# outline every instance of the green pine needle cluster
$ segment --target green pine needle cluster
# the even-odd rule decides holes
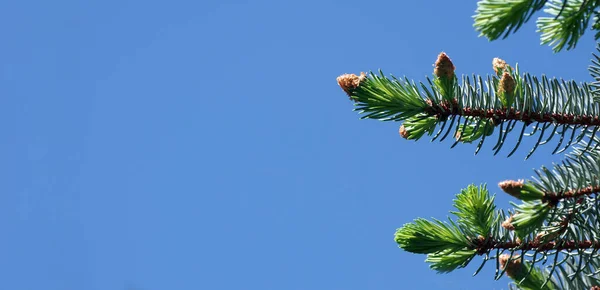
[[[454,204],[457,211],[452,212],[457,219],[445,222],[435,219],[430,221],[420,218],[398,229],[395,235],[395,240],[401,248],[409,252],[423,254],[428,254],[426,262],[431,264],[431,268],[439,272],[449,272],[458,268],[465,267],[478,251],[472,242],[489,237],[494,227],[498,222],[495,212],[494,197],[490,197],[485,185],[478,187],[471,185],[457,194]]]
[[[496,209],[494,198],[485,186],[470,185],[459,192],[453,202],[454,209],[447,220],[418,218],[396,230],[395,239],[400,248],[410,253],[427,255],[426,261],[437,273],[447,273],[467,266],[476,258],[481,261],[475,275],[489,262],[496,267],[494,280],[506,276],[512,279],[511,289],[600,289],[600,138],[597,133],[600,123],[600,53],[595,54],[589,69],[593,82],[585,83],[527,74],[497,58],[492,61],[493,74],[457,76],[449,56],[442,52],[435,63],[433,75],[420,82],[385,75],[381,72],[357,75],[348,74],[338,77],[338,83],[355,104],[355,109],[366,119],[403,122],[398,132],[403,138],[416,141],[428,136],[433,140],[453,139],[452,147],[462,143],[476,143],[476,154],[484,143],[492,143],[494,155],[509,145],[509,156],[516,152],[524,137],[532,138],[533,144],[526,157],[531,156],[539,146],[552,145],[553,154],[571,150],[560,163],[534,170],[534,176],[528,180],[507,180],[499,183],[499,188],[520,202],[512,202],[513,209],[507,211]],[[478,2],[474,25],[476,30],[491,40],[504,38],[518,30],[538,12],[547,14],[536,19],[542,44],[551,46],[555,52],[572,49],[590,26],[600,40],[600,0],[483,0]]]
[[[598,16],[598,8],[600,2],[596,0],[485,0],[479,1],[474,20],[474,28],[490,40],[495,40],[501,37],[505,38],[515,32],[537,12],[542,10],[550,16],[539,17],[537,21],[538,30],[541,34],[541,43],[553,46],[553,50],[557,52],[563,49],[572,49],[588,27],[593,15],[594,23],[590,29],[598,31],[594,34],[597,41],[600,37],[600,20]]]

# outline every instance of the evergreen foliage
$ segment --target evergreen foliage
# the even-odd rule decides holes
[[[500,189],[519,200],[509,212],[495,208],[493,196],[484,185],[469,185],[455,196],[450,218],[446,221],[418,218],[396,230],[395,240],[404,251],[427,255],[426,261],[436,272],[447,273],[466,266],[475,259],[481,262],[476,274],[489,262],[496,268],[495,280],[505,275],[512,279],[511,289],[600,289],[600,138],[597,133],[600,126],[600,57],[596,53],[589,69],[594,82],[584,83],[528,74],[500,59],[492,60],[493,74],[484,76],[476,75],[457,77],[454,65],[448,55],[441,53],[438,57],[432,77],[419,82],[405,78],[387,77],[380,71],[376,73],[346,74],[337,78],[338,84],[355,103],[355,109],[365,119],[402,122],[398,133],[404,138],[415,141],[427,136],[434,140],[454,139],[452,147],[462,143],[476,143],[475,154],[488,142],[495,155],[507,146],[508,157],[517,152],[523,138],[533,138],[533,145],[524,158],[528,158],[541,145],[551,145],[554,153],[561,153],[571,147],[563,162],[535,170],[531,180],[507,180],[499,183]],[[537,22],[542,44],[551,46],[555,52],[572,49],[592,21],[591,29],[596,31],[595,38],[600,38],[600,0],[482,0],[477,3],[474,28],[490,40],[504,38],[516,31],[537,12],[543,10],[548,16],[539,17]]]

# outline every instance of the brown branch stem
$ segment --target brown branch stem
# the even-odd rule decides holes
[[[479,109],[467,107],[459,108],[455,105],[445,102],[446,103],[434,104],[430,104],[430,106],[425,109],[425,113],[443,119],[453,115],[467,116],[485,118],[492,118],[502,120],[519,120],[528,123],[538,122],[543,123],[552,123],[569,125],[600,126],[600,116],[548,113],[542,114],[534,112],[526,112],[515,110],[514,108],[498,109]]]
[[[543,251],[556,250],[560,251],[565,250],[571,251],[581,249],[600,249],[600,241],[594,240],[574,241],[576,240],[561,240],[545,242],[541,242],[537,239],[529,242],[514,241],[502,242],[491,239],[476,239],[474,242],[474,249],[476,249],[478,254],[484,254],[493,249],[509,249],[529,251],[532,250]]]
[[[563,192],[545,192],[544,200],[548,201],[553,204],[557,204],[560,200],[568,198],[573,198],[600,193],[600,186],[589,186],[578,190],[570,190]]]

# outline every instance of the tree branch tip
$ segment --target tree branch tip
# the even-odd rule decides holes
[[[521,189],[522,189],[524,184],[524,180],[521,179],[521,180],[514,181],[516,180],[506,180],[499,183],[498,186],[505,192],[514,197],[519,198],[520,198],[521,193]]]
[[[455,67],[453,63],[446,53],[445,52],[441,52],[438,56],[438,57],[434,65],[435,66],[434,71],[434,75],[438,77],[439,78],[443,78],[452,79],[455,75],[454,70],[455,72]]]
[[[359,76],[355,74],[345,74],[338,76],[336,80],[337,80],[338,85],[343,89],[350,98],[352,100],[356,101],[353,97],[352,99],[352,94],[367,77],[366,73],[362,72],[361,71],[360,76]]]
[[[406,129],[404,125],[401,125],[399,129],[399,134],[402,138],[407,139],[408,139],[409,135],[409,133]]]
[[[495,57],[492,62],[493,68],[497,75],[501,74],[508,66],[506,62],[502,59]]]

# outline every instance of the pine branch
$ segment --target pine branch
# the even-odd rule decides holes
[[[459,219],[456,221],[442,222],[438,220],[429,221],[424,219],[418,219],[411,223],[406,224],[395,232],[395,240],[402,249],[413,253],[428,254],[427,262],[431,264],[431,268],[442,273],[449,272],[466,266],[476,254],[476,249],[472,240],[484,235],[488,236],[493,232],[497,219],[494,214],[495,207],[493,203],[494,197],[490,197],[485,185],[478,187],[471,185],[457,194],[454,204],[457,210],[453,214]]]
[[[600,92],[600,57],[597,53],[593,53],[593,59],[591,60],[592,64],[588,68],[590,75],[594,78],[594,82],[590,83],[591,92],[595,95],[595,101],[599,102]],[[596,39],[600,38],[600,22],[598,22],[598,26],[597,28],[599,31],[597,35]],[[600,43],[598,43],[596,47],[596,51],[600,52]]]
[[[518,241],[500,241],[492,239],[480,239],[473,241],[475,249],[478,254],[484,254],[491,250],[500,249],[508,250],[537,251],[548,251],[552,250],[563,251],[569,251],[593,249],[600,249],[600,240],[584,240],[580,241],[570,240],[556,240],[545,242],[546,243],[541,242],[537,239],[528,242]]]
[[[600,193],[600,186],[590,186],[576,190],[568,190],[564,192],[557,192],[553,193],[547,192],[543,200],[546,200],[553,204],[557,203],[562,200],[568,198],[575,198],[586,195],[590,195]]]
[[[594,15],[594,23],[591,28],[597,31],[595,35],[596,40],[600,39],[600,14],[596,10],[600,5],[600,1],[596,0],[483,0],[478,2],[476,13],[473,17],[475,30],[480,32],[480,36],[484,36],[491,40],[495,40],[501,37],[505,38],[512,33],[516,32],[523,24],[530,20],[534,13],[545,7],[544,11],[549,17],[539,17],[537,21],[538,30],[541,34],[541,43],[553,46],[553,50],[557,52],[565,48],[569,50],[575,48],[578,41],[583,35],[589,24],[590,18]]]
[[[576,147],[574,151],[566,156],[566,160],[554,166],[552,170],[545,167],[535,171],[537,178],[526,182],[522,180],[517,181],[511,180],[504,181],[499,183],[499,187],[504,191],[512,196],[525,201],[533,201],[538,200],[553,206],[566,199],[577,199],[581,197],[594,195],[600,192],[600,148],[596,147],[592,148],[585,142]],[[597,138],[592,136],[590,139],[597,143]]]
[[[573,144],[581,141],[588,134],[595,134],[600,125],[600,105],[594,101],[589,85],[544,77],[538,78],[525,74],[519,75],[518,67],[514,69],[498,58],[494,60],[493,65],[496,75],[487,77],[485,82],[481,76],[463,76],[460,85],[454,73],[454,66],[445,53],[441,53],[436,62],[433,80],[427,78],[427,85],[423,82],[418,84],[407,79],[387,78],[382,73],[358,76],[348,74],[338,77],[338,83],[356,104],[356,110],[363,114],[362,118],[375,119],[386,121],[406,121],[399,129],[400,135],[407,139],[417,140],[425,135],[434,135],[433,140],[439,138],[442,142],[450,133],[457,139],[453,146],[459,142],[470,143],[479,140],[476,150],[478,152],[486,138],[495,132],[499,135],[493,149],[496,155],[503,146],[508,136],[518,123],[522,124],[516,144],[507,156],[512,155],[520,145],[523,136],[539,135],[537,141],[527,156],[527,159],[541,144],[546,144],[556,136],[560,137],[554,153],[560,153]],[[526,134],[526,129],[533,124],[533,131]],[[438,125],[440,129],[434,134]]]
[[[578,40],[584,33],[595,8],[600,4],[599,1],[589,0],[570,0],[566,1],[554,0],[550,0],[546,5],[544,12],[548,13],[551,17],[540,17],[537,22],[538,31],[541,32],[541,44],[553,45],[553,49],[556,53],[566,47],[567,50],[575,48]]]
[[[587,225],[582,224],[581,213],[588,213],[592,209],[591,205],[600,203],[595,196],[595,202],[584,202],[580,200],[552,206],[546,203],[534,202],[527,202],[532,212],[546,212],[538,215],[537,221],[549,220],[547,227],[540,223],[532,226],[533,230],[524,235],[516,235],[520,211],[524,206],[518,206],[514,215],[504,221],[505,216],[502,211],[495,212],[494,197],[490,196],[485,186],[476,187],[471,185],[459,193],[454,201],[454,205],[457,211],[452,212],[458,219],[454,221],[443,222],[436,220],[431,222],[423,219],[405,225],[396,232],[395,238],[400,247],[410,252],[427,254],[426,262],[431,264],[431,268],[441,273],[451,272],[456,269],[465,267],[477,256],[483,256],[482,264],[475,274],[490,260],[496,260],[496,280],[506,273],[522,289],[579,289],[583,288],[568,288],[574,286],[579,287],[584,286],[588,288],[598,284],[594,279],[575,277],[595,273],[600,269],[597,265],[600,242],[598,206],[593,208],[597,211],[584,221]],[[538,269],[537,264],[545,264],[550,261],[546,270]],[[574,233],[575,228],[589,232],[585,234]],[[525,268],[516,267],[520,262]]]
[[[475,29],[481,33],[480,36],[485,36],[492,41],[500,37],[505,38],[512,33],[517,31],[524,23],[528,21],[535,12],[542,9],[547,0],[484,0],[477,3],[476,15],[474,17],[475,22],[474,25]]]
[[[532,266],[530,262],[524,260],[519,256],[513,258],[511,255],[505,254],[499,257],[500,266],[515,283],[519,289],[530,290],[550,290],[557,289],[556,285],[552,282],[548,283],[546,281],[546,273],[539,269]]]
[[[514,154],[525,136],[537,136],[536,140],[526,159],[541,145],[547,144],[558,135],[558,141],[552,154],[562,152],[574,144],[579,144],[566,160],[550,169],[542,167],[532,180],[511,180],[500,183],[501,189],[524,202],[513,206],[515,210],[506,214],[501,210],[495,211],[494,199],[484,186],[470,186],[459,193],[454,201],[456,219],[447,221],[418,219],[398,229],[394,237],[400,247],[407,251],[426,255],[431,268],[442,273],[465,267],[478,255],[484,257],[476,275],[489,260],[496,260],[495,280],[507,274],[519,289],[600,289],[600,282],[596,277],[600,272],[600,156],[600,138],[595,136],[600,126],[600,57],[596,55],[589,69],[596,82],[585,84],[542,76],[538,78],[511,67],[499,58],[493,60],[494,76],[456,76],[454,63],[442,52],[436,61],[433,78],[419,82],[376,74],[342,75],[337,82],[353,101],[363,118],[403,122],[398,133],[405,139],[418,140],[426,134],[442,141],[451,136],[456,139],[453,145],[478,141],[475,154],[487,138],[497,134],[494,155],[505,145],[508,135],[517,136],[516,144],[507,156]],[[483,0],[478,2],[474,25],[481,34],[492,40],[514,33],[538,11],[542,9],[551,17],[538,17],[537,25],[543,44],[552,45],[555,52],[574,48],[586,29],[592,16],[595,22],[591,28],[597,31],[595,39],[600,39],[600,0]]]
[[[500,184],[501,188],[513,196],[523,199],[531,199],[522,205],[517,206],[516,213],[501,224],[503,227],[520,238],[503,241],[495,246],[505,250],[534,251],[533,264],[549,259],[553,261],[549,267],[548,280],[552,277],[557,285],[561,285],[560,289],[586,289],[600,285],[597,280],[589,277],[598,273],[598,257],[600,230],[600,202],[598,194],[598,176],[600,172],[600,149],[586,150],[586,144],[580,144],[567,157],[566,161],[554,166],[553,171],[545,168],[536,172],[540,180],[528,181],[507,181]],[[525,223],[515,225],[515,218],[520,216]],[[535,254],[543,258],[536,260]]]

